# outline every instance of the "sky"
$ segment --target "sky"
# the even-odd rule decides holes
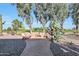
[[[23,22],[24,27],[27,29],[29,29],[28,25],[24,22],[22,18],[18,16],[18,12],[17,11],[16,6],[9,4],[8,3],[4,4],[3,3],[1,4],[0,2],[0,13],[2,16],[3,22],[4,22],[6,23],[3,25],[3,29],[8,29],[6,28],[11,27],[12,22],[11,24],[11,22],[15,19],[17,19],[22,22]],[[65,29],[69,29],[73,28],[72,22],[72,18],[70,17],[67,18],[67,20],[66,18],[63,26]],[[41,27],[42,26],[39,22],[37,23],[36,19],[33,13],[33,12],[32,10],[31,15],[33,18],[33,22],[32,26],[35,27]],[[46,25],[47,27],[49,23],[47,23]],[[5,21],[6,21],[7,22],[5,22]]]

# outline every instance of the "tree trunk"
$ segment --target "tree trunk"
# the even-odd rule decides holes
[[[45,27],[43,27],[43,33],[45,33]]]
[[[78,33],[78,25],[79,23],[77,18],[76,23],[76,33]]]
[[[76,25],[76,33],[78,33],[78,25]]]
[[[2,35],[2,26],[0,29],[0,35]]]
[[[32,35],[32,24],[31,23],[29,24],[30,32]]]
[[[45,36],[45,27],[43,25],[42,30],[43,28],[44,38]]]
[[[61,24],[61,29],[63,29],[63,25],[64,21],[62,19],[60,26]]]
[[[63,25],[64,21],[61,21],[61,24],[60,24],[63,35],[64,33]]]

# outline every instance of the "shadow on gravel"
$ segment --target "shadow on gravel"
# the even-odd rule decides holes
[[[0,56],[17,56],[21,55],[21,54],[23,51],[26,45],[26,44],[25,40],[17,39],[3,39],[1,40],[0,38]]]
[[[78,52],[79,52],[79,45],[71,44],[72,45],[67,44],[66,46]]]
[[[74,48],[71,46],[66,45],[69,49],[65,48],[65,47],[56,43],[52,43],[50,44],[50,48],[51,50],[53,55],[56,56],[79,56],[79,54],[74,52],[74,51],[73,50],[76,50],[78,52],[79,52],[79,48],[77,48],[74,44],[75,48]],[[74,49],[72,50],[69,50],[71,49]]]

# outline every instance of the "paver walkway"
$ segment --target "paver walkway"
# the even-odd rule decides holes
[[[21,56],[49,56],[53,55],[50,49],[50,41],[46,40],[26,40],[26,46],[23,52],[22,52]]]

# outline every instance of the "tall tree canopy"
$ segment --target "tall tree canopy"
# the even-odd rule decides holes
[[[53,29],[53,32],[51,32],[53,37],[55,38],[53,39],[58,39],[60,33],[60,29],[64,30],[63,29],[63,25],[64,21],[67,16],[68,12],[67,8],[67,4],[52,4],[49,3],[45,4],[36,4],[36,9],[35,13],[37,18],[42,24],[46,24],[46,22],[50,21],[50,26],[49,26],[52,31]]]
[[[2,35],[3,29],[3,24],[6,23],[2,21],[2,15],[0,15],[0,35]]]
[[[72,15],[73,20],[73,24],[76,26],[76,30],[78,30],[79,22],[79,4],[77,3],[78,4],[75,3],[73,4],[69,4],[69,13],[71,17]]]
[[[17,30],[20,30],[18,29],[22,27],[22,23],[19,21],[18,20],[18,19],[16,19],[12,21],[13,30],[17,32]]]
[[[44,4],[40,3],[42,4],[35,4],[36,8],[36,10],[34,12],[36,16],[37,20],[39,20],[44,27],[45,25],[49,20],[50,22],[50,26],[49,26],[51,31],[52,30],[54,31],[52,32],[51,32],[53,37],[55,38],[53,39],[58,39],[60,32],[61,28],[63,31],[63,25],[64,21],[68,14],[67,5],[68,4],[59,4],[55,3],[57,4],[52,3],[54,4],[50,3],[44,3],[46,4],[42,3]]]
[[[32,31],[32,25],[31,27],[32,23],[30,17],[31,9],[32,11],[32,5],[33,7],[35,5],[34,9],[35,7],[34,13],[36,17],[37,21],[38,21],[42,24],[43,28],[44,29],[47,22],[49,21],[50,22],[50,26],[49,26],[51,30],[52,31],[53,28],[53,32],[50,33],[54,34],[52,36],[55,38],[53,39],[58,39],[60,33],[60,29],[63,29],[63,25],[64,21],[67,16],[68,12],[67,8],[67,4],[62,4],[64,3],[59,4],[55,3],[57,4],[51,3],[45,3],[41,4],[43,3],[38,3],[37,5],[37,3],[33,5],[34,4],[27,4],[29,3],[25,4],[26,3],[22,4],[16,4],[18,12],[19,17],[20,15],[25,21],[26,19],[27,24],[29,24],[30,30],[31,33]]]
[[[32,8],[32,4],[30,3],[25,3],[21,4],[23,3],[20,3],[16,4],[16,5],[18,12],[18,16],[21,16],[24,20],[29,26],[30,30],[30,33],[32,33],[32,20],[30,19],[31,15],[30,15]]]
[[[34,11],[35,17],[36,15],[37,21],[38,21],[42,24],[43,28],[43,32],[45,32],[45,26],[48,20],[47,19],[48,15],[47,17],[47,6],[46,8],[47,4],[43,4],[39,3],[37,4],[36,2],[35,6],[36,10]]]

